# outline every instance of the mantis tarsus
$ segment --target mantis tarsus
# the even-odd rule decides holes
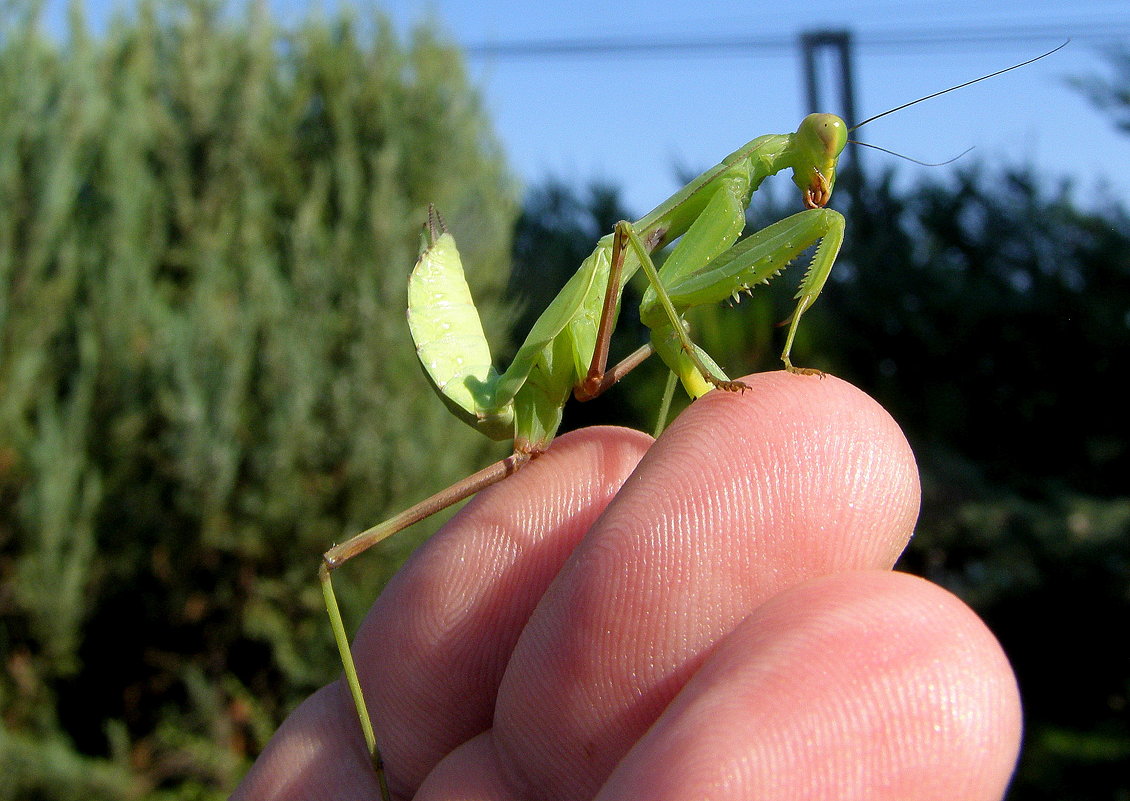
[[[514,453],[326,552],[318,572],[345,673],[385,801],[391,796],[331,581],[331,571],[391,535],[507,477],[548,447],[560,424],[563,407],[570,394],[583,402],[602,393],[655,352],[694,399],[714,388],[739,392],[747,386],[727,378],[719,366],[689,338],[682,314],[693,306],[715,303],[766,282],[812,245],[817,247],[798,291],[781,358],[790,373],[820,374],[791,364],[790,355],[799,320],[823,289],[845,236],[845,218],[827,206],[835,183],[837,163],[852,130],[904,107],[1026,65],[1057,51],[1062,45],[1043,55],[891,109],[851,127],[832,113],[807,115],[795,133],[760,136],[724,158],[636,222],[621,221],[597,246],[535,323],[507,370],[497,373],[463,273],[460,256],[436,209],[430,207],[423,250],[409,280],[409,326],[429,383],[454,414],[489,437],[514,440]],[[806,209],[739,240],[752,196],[764,179],[789,167]],[[639,308],[640,319],[650,330],[650,342],[610,369],[607,365],[609,339],[617,319],[623,285],[641,268],[649,282]],[[651,256],[671,242],[675,244],[659,269]]]

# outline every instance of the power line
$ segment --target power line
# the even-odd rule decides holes
[[[797,45],[797,37],[790,35],[757,36],[726,35],[691,37],[686,36],[637,38],[627,37],[587,37],[484,43],[465,47],[468,57],[496,59],[603,58],[741,55],[745,57],[768,57],[794,52]],[[1075,28],[1068,25],[1011,26],[1007,28],[896,29],[864,31],[854,35],[857,46],[870,52],[930,48],[952,50],[1010,43],[1052,43],[1066,39],[1104,46],[1124,46],[1130,36],[1130,24],[1120,20],[1112,23],[1090,23],[1084,28]]]

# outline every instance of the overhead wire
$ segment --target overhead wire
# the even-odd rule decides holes
[[[797,41],[797,35],[737,35],[667,36],[641,37],[635,36],[540,39],[478,43],[465,47],[465,53],[472,58],[506,59],[583,58],[619,59],[632,57],[715,56],[729,52],[747,57],[774,56],[793,51]],[[1130,39],[1130,22],[1112,20],[1108,22],[1087,21],[1085,28],[1056,24],[998,27],[921,28],[853,30],[853,39],[857,47],[871,51],[919,50],[930,47],[953,49],[980,47],[993,44],[1045,42],[1066,39],[1100,45],[1120,45]]]

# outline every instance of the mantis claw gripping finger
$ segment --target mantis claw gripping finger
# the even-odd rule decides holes
[[[814,368],[793,367],[791,364],[787,366],[787,371],[793,374],[799,375],[816,376],[822,379],[826,374],[824,371]]]
[[[724,381],[715,379],[711,376],[706,376],[715,387],[724,391],[733,392],[743,392],[751,387],[741,381]]]

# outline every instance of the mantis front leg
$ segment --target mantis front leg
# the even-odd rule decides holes
[[[817,375],[821,371],[795,367],[790,357],[799,321],[823,289],[843,241],[845,229],[844,218],[836,211],[820,208],[804,211],[773,224],[749,236],[699,268],[654,286],[659,300],[650,308],[641,307],[641,318],[653,329],[652,343],[668,365],[678,364],[687,351],[689,340],[681,326],[668,326],[672,309],[676,312],[698,305],[717,303],[769,280],[809,247],[818,245],[796,296],[797,304],[790,318],[789,329],[781,358],[788,372]]]

